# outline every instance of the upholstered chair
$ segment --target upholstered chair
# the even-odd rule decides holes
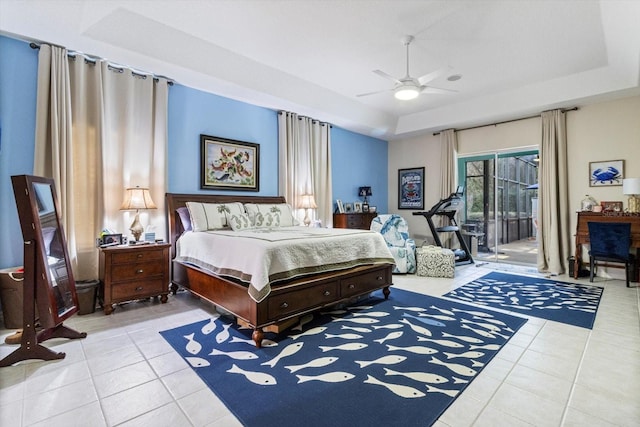
[[[626,286],[629,287],[630,277],[632,270],[635,266],[635,257],[630,253],[631,235],[631,223],[624,223],[588,222],[590,246],[589,254],[590,260],[590,280],[592,283],[598,263],[598,262],[615,263],[623,263],[625,268]]]
[[[416,273],[416,268],[415,241],[409,237],[407,221],[400,216],[395,214],[386,214],[375,217],[371,223],[370,230],[381,233],[394,258],[396,264],[393,273]]]

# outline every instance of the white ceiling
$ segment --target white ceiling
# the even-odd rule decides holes
[[[207,1],[131,0],[0,0],[0,30],[3,34],[52,43],[168,77],[184,85],[264,107],[294,111],[360,133],[391,140],[423,132],[465,127],[526,116],[552,108],[567,107],[640,93],[640,1],[592,0],[421,1],[333,0],[211,0]],[[360,98],[356,94],[392,88],[394,83],[371,72],[377,68],[396,77],[404,77],[406,64],[405,49],[400,39],[406,35],[416,36],[410,47],[410,75],[415,78],[447,66],[449,71],[429,85],[458,91],[445,95],[424,93],[413,101],[397,101],[391,91]],[[460,73],[461,79],[452,83],[446,77]]]

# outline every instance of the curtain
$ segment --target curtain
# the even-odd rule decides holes
[[[457,135],[454,129],[450,129],[440,132],[441,150],[441,166],[440,195],[440,199],[448,198],[456,189],[457,181],[456,165],[457,149]],[[452,239],[453,235],[450,232],[439,236],[444,247],[452,248]],[[449,225],[449,220],[445,217],[439,217],[440,226]]]
[[[540,152],[539,191],[539,205],[538,210],[539,232],[538,271],[560,274],[565,272],[565,261],[571,253],[570,241],[568,193],[566,120],[565,113],[559,110],[542,112],[542,139]]]
[[[140,212],[140,220],[146,231],[156,232],[156,238],[166,238],[164,199],[167,187],[166,178],[167,122],[168,86],[166,79],[159,79],[155,82],[153,76],[136,73],[129,69],[116,67],[102,60],[103,87],[104,91],[104,143],[102,148],[104,177],[103,184],[104,209],[103,218],[104,226],[127,234],[135,215],[134,211],[120,211],[126,188],[139,186],[149,188],[151,196],[158,209]]]
[[[456,190],[457,180],[456,168],[457,146],[457,135],[453,129],[443,130],[440,134],[441,148],[441,162],[440,162],[442,170],[440,188],[440,198],[443,199],[451,195]]]
[[[302,194],[313,194],[318,209],[309,211],[310,218],[320,220],[323,226],[332,227],[332,202],[331,180],[330,125],[289,112],[278,112],[279,152],[279,193],[295,208]],[[299,220],[304,217],[305,210],[300,210],[296,212]]]
[[[53,178],[57,192],[56,196],[61,210],[59,214],[66,237],[71,266],[76,272],[78,267],[78,244],[83,245],[76,240],[83,237],[77,235],[73,226],[76,222],[75,197],[75,186],[76,180],[73,171],[74,148],[72,142],[71,92],[69,77],[69,67],[66,49],[47,45],[42,45],[39,51],[38,64],[35,143],[33,175]]]
[[[65,49],[44,45],[40,47],[39,57],[34,174],[53,178],[57,186],[63,224],[68,242],[69,255],[75,279],[81,280],[98,278],[98,251],[94,242],[104,227],[127,236],[131,214],[118,211],[127,186],[149,187],[158,208],[141,221],[160,238],[165,238],[164,197],[166,189],[166,133],[168,90],[166,79],[155,83],[153,77],[138,74],[122,68],[115,68],[104,61],[90,59],[78,54],[69,56]]]

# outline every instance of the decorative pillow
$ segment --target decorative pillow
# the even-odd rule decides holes
[[[186,204],[190,214],[191,222],[193,231],[205,231],[225,228],[229,227],[225,213],[234,214],[245,214],[243,204],[236,202],[223,204],[213,203],[187,202]]]
[[[256,215],[259,213],[263,215],[270,213],[279,216],[279,226],[285,227],[290,226],[297,225],[298,221],[294,218],[292,209],[290,205],[285,203],[281,204],[256,204],[248,203],[244,205],[246,210],[246,211],[255,224],[257,224]]]
[[[268,212],[264,214],[259,212],[253,217],[253,223],[256,228],[265,228],[280,227],[280,214],[273,212]]]
[[[233,231],[237,231],[254,228],[250,220],[248,215],[243,213],[239,214],[232,214],[227,212],[225,213],[226,219]]]
[[[190,231],[192,230],[191,219],[189,211],[187,207],[181,207],[177,209],[176,210],[179,215],[182,225],[184,231]]]

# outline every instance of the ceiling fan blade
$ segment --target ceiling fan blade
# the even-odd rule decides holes
[[[377,94],[394,90],[392,89],[388,89],[386,90],[382,90],[365,93],[355,95],[357,96],[355,97],[362,97]]]
[[[422,93],[443,94],[457,93],[459,91],[449,89],[439,88],[428,86],[422,86],[421,94]]]
[[[439,69],[422,76],[418,78],[419,84],[424,85],[429,82],[439,77],[445,73],[450,70],[450,67],[446,67]]]
[[[390,75],[380,70],[374,70],[373,72],[378,75],[382,77],[390,80],[398,84],[402,82],[397,78]]]

